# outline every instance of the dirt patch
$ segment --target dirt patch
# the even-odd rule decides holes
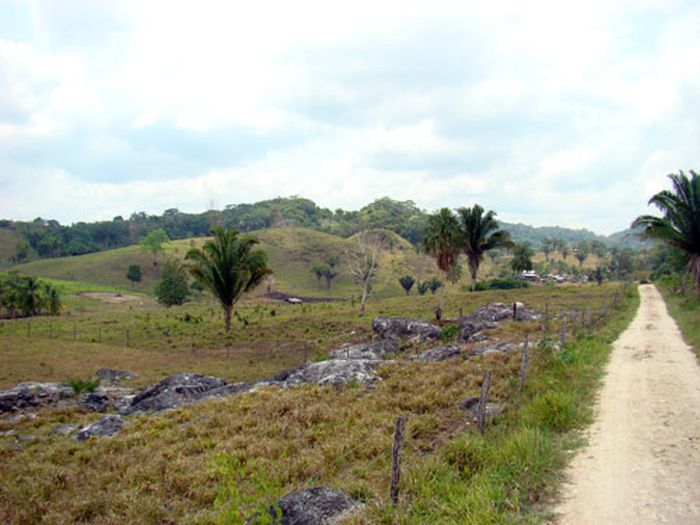
[[[132,302],[141,302],[145,299],[142,297],[125,294],[102,292],[83,292],[77,295],[92,299],[96,299],[107,303],[116,304]]]
[[[664,523],[679,525],[700,524],[700,370],[695,357],[684,342],[659,293],[652,285],[640,286],[641,305],[633,322],[616,342],[597,407],[598,416],[588,433],[589,445],[576,456],[569,470],[570,484],[565,487],[563,501],[557,509],[562,525],[634,524],[638,525]]]
[[[318,303],[339,302],[343,302],[348,300],[343,298],[317,297],[306,297],[297,295],[289,294],[282,292],[270,292],[263,295],[262,298],[280,301],[286,301],[291,298],[296,298],[301,300],[306,303]]]

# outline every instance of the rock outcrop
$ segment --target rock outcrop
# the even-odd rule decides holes
[[[374,319],[372,326],[373,331],[376,337],[380,339],[405,339],[418,342],[433,340],[438,339],[441,335],[441,329],[433,324],[423,320],[404,318],[379,317]]]
[[[248,520],[248,525],[256,525],[262,523],[271,523],[277,525],[332,525],[353,512],[357,507],[357,503],[344,493],[325,487],[315,487],[290,493],[280,498],[276,505],[269,507],[268,516],[254,516]]]
[[[416,358],[417,360],[428,361],[440,361],[452,358],[457,357],[462,353],[462,349],[456,345],[451,344],[449,345],[445,345],[430,349],[420,354]]]
[[[122,417],[118,415],[110,415],[104,417],[98,421],[84,427],[76,434],[75,439],[80,441],[88,439],[90,437],[97,437],[112,436],[122,428],[126,424],[126,420]]]
[[[74,396],[75,392],[73,388],[69,386],[57,383],[24,382],[19,384],[12,388],[0,391],[0,413],[9,412],[50,405]]]
[[[233,394],[246,389],[250,386],[242,383],[228,384],[224,379],[193,373],[185,373],[169,377],[156,384],[147,387],[134,396],[129,406],[121,412],[127,414],[139,411],[160,411],[180,406],[186,403],[208,398],[217,397]]]
[[[394,356],[400,348],[396,341],[390,339],[386,339],[371,343],[365,343],[333,349],[330,353],[331,358],[360,359],[381,359],[388,355]]]
[[[475,340],[475,336],[484,330],[497,327],[499,323],[513,318],[514,307],[513,303],[509,304],[501,303],[492,303],[481,307],[470,314],[459,318],[458,320],[459,334],[459,340],[463,342]],[[515,303],[515,320],[528,320],[539,319],[539,315],[526,307],[523,303]]]
[[[351,382],[355,382],[367,385],[374,383],[379,379],[374,373],[376,367],[387,362],[383,360],[369,359],[354,359],[332,359],[308,364],[284,371],[268,380],[256,384],[256,386],[263,385],[275,385],[286,387],[308,383],[314,383],[322,385],[336,385]]]

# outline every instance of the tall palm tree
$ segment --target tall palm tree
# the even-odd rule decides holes
[[[459,255],[461,238],[460,227],[458,220],[449,208],[442,208],[437,212],[429,216],[426,227],[424,231],[423,246],[424,251],[430,255],[436,258],[436,262],[439,269],[446,273],[455,265],[456,260]]]
[[[677,174],[669,174],[674,191],[664,190],[652,196],[648,203],[654,205],[663,212],[663,218],[644,214],[633,221],[632,227],[643,227],[645,236],[659,239],[681,251],[687,258],[689,271],[693,276],[698,293],[700,293],[700,175],[691,169],[689,178],[682,170]]]
[[[472,289],[476,284],[478,270],[484,255],[487,251],[498,248],[511,248],[513,244],[509,233],[500,229],[495,218],[496,213],[492,211],[484,213],[484,209],[476,203],[472,208],[461,208],[457,210],[460,219],[461,237],[461,246],[467,258],[472,280]]]
[[[213,239],[206,241],[202,249],[194,248],[188,251],[185,259],[190,262],[189,267],[190,273],[195,280],[211,291],[221,304],[224,310],[225,326],[226,332],[230,331],[232,308],[243,294],[251,290],[261,283],[266,276],[272,272],[267,266],[267,256],[264,251],[251,249],[259,242],[252,236],[240,236],[236,230],[217,227],[212,230]]]

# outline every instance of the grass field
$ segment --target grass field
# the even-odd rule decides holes
[[[270,388],[217,401],[204,402],[156,416],[136,416],[117,436],[84,444],[49,432],[63,422],[85,423],[97,417],[74,409],[43,409],[36,419],[0,420],[0,442],[0,517],[8,523],[243,523],[243,518],[290,490],[319,483],[341,489],[367,504],[351,523],[502,523],[538,515],[538,501],[550,494],[566,448],[572,443],[568,433],[586,422],[594,387],[613,338],[629,319],[636,301],[630,296],[594,337],[574,339],[562,352],[538,351],[533,354],[532,374],[523,399],[516,395],[519,353],[428,363],[400,361],[383,366],[380,373],[384,380],[371,390],[351,385],[344,388],[309,386],[285,390]],[[523,300],[528,306],[555,314],[576,307],[598,310],[620,291],[618,284],[552,287],[540,286],[518,290],[460,293],[455,286],[439,296],[381,298],[369,302],[367,316],[360,318],[351,302],[294,306],[255,299],[245,300],[237,309],[248,324],[237,320],[227,358],[221,313],[204,300],[169,310],[144,297],[130,303],[112,304],[71,294],[67,300],[68,314],[55,318],[43,318],[28,320],[0,321],[0,382],[5,386],[29,379],[64,381],[73,378],[88,378],[101,366],[137,371],[136,387],[184,370],[215,374],[231,381],[260,379],[314,355],[321,356],[342,343],[369,340],[371,319],[378,314],[430,317],[441,299],[448,318],[490,302]],[[508,404],[507,412],[490,423],[487,439],[477,438],[458,402],[478,393],[485,368],[493,372],[492,398]],[[404,415],[409,421],[401,505],[396,509],[387,503],[390,441],[395,416]],[[493,341],[540,337],[540,323],[507,322],[487,336]],[[17,436],[34,436],[18,446]]]

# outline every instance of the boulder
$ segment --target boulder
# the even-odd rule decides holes
[[[399,349],[399,345],[393,340],[388,339],[370,343],[364,343],[335,349],[330,352],[331,358],[360,359],[380,359],[389,354],[395,355]]]
[[[444,345],[426,351],[418,355],[416,359],[424,361],[440,361],[459,356],[462,352],[461,348],[456,345]]]
[[[110,406],[110,398],[103,389],[98,389],[92,392],[81,395],[78,399],[78,405],[81,407],[94,412],[105,412]]]
[[[102,368],[96,372],[94,377],[104,383],[111,385],[115,385],[119,383],[123,380],[133,379],[135,375],[127,371],[107,368]]]
[[[463,342],[474,340],[476,335],[484,330],[497,327],[499,323],[513,318],[513,303],[508,304],[499,302],[488,304],[479,308],[470,314],[459,318],[458,320],[459,332],[459,340]],[[515,302],[516,320],[526,320],[539,319],[540,315],[529,309],[522,303]]]
[[[470,351],[468,355],[473,356],[488,355],[496,353],[504,353],[513,351],[521,347],[522,344],[507,342],[503,342],[501,343],[497,343],[477,348]]]
[[[407,318],[398,318],[378,317],[373,320],[372,327],[374,334],[380,339],[407,339],[413,341],[425,341],[438,339],[441,335],[441,329],[427,321]]]
[[[476,421],[479,400],[479,396],[475,396],[466,399],[460,403],[459,407],[468,412]],[[490,418],[504,411],[505,407],[504,403],[499,403],[487,402],[485,409],[485,418]]]
[[[353,381],[367,385],[374,383],[380,379],[373,373],[376,367],[387,362],[383,360],[369,359],[333,359],[329,360],[311,363],[284,371],[268,380],[255,385],[260,386],[267,384],[278,385],[284,387],[310,383],[336,385]]]
[[[275,525],[332,525],[338,523],[341,519],[350,515],[357,507],[357,503],[344,493],[325,487],[314,487],[303,490],[289,493],[279,499],[276,505],[269,507],[268,516],[254,516],[246,522],[250,525],[257,525],[263,523],[271,523]]]
[[[208,398],[230,395],[246,389],[249,385],[241,383],[229,384],[223,379],[194,373],[184,373],[169,377],[156,384],[147,387],[133,397],[130,404],[122,413],[131,413],[139,411],[160,411],[177,407],[186,403]]]
[[[75,393],[74,389],[66,385],[54,383],[25,382],[27,383],[21,383],[12,388],[4,390],[0,390],[0,413],[17,411],[35,407],[39,407],[54,404],[64,399],[73,397]]]
[[[125,425],[126,421],[124,418],[118,415],[110,415],[104,417],[98,421],[84,427],[76,434],[75,439],[81,441],[93,436],[97,437],[110,436],[114,435],[117,432]]]

